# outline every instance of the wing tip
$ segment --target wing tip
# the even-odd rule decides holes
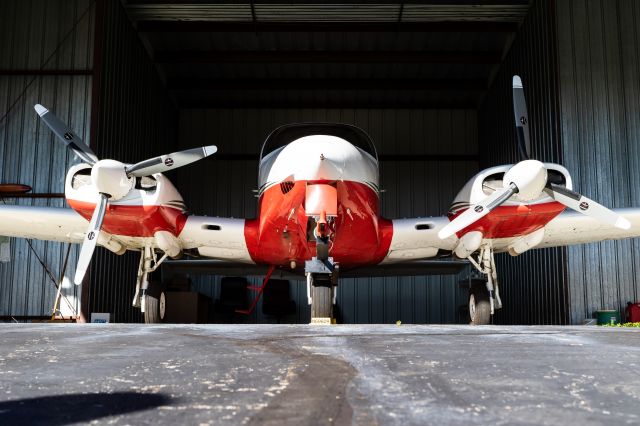
[[[523,88],[521,79],[519,75],[514,75],[512,79],[512,87],[515,88]]]
[[[42,105],[41,104],[38,104],[34,105],[34,107],[35,111],[39,114],[38,115],[42,117],[44,115],[48,112],[48,109]]]
[[[203,147],[203,149],[206,157],[207,156],[211,155],[217,152],[217,146],[213,145],[209,146],[207,146]]]

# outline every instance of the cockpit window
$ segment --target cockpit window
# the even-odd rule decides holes
[[[347,141],[369,154],[377,160],[377,153],[369,135],[361,129],[355,126],[345,124],[333,123],[296,123],[282,126],[273,131],[267,138],[262,147],[260,158],[261,160],[269,154],[282,147],[296,140],[306,136],[319,135],[324,135],[338,137]]]

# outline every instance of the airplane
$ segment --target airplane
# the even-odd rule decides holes
[[[36,113],[82,162],[70,168],[65,180],[65,197],[70,208],[0,205],[0,235],[82,244],[74,282],[81,284],[97,244],[119,255],[128,250],[141,252],[133,304],[144,313],[146,322],[161,322],[167,303],[163,292],[148,277],[168,258],[177,259],[184,255],[218,262],[221,271],[230,270],[250,275],[258,271],[265,276],[260,293],[273,273],[291,273],[306,278],[308,300],[314,322],[331,322],[339,277],[425,275],[435,267],[446,268],[456,259],[465,259],[486,277],[486,284],[473,286],[469,292],[470,324],[489,324],[495,311],[502,306],[493,254],[507,252],[514,257],[532,249],[640,236],[640,208],[609,209],[574,191],[571,176],[562,165],[531,160],[528,116],[521,78],[515,75],[512,84],[518,150],[521,162],[493,167],[479,172],[461,189],[446,216],[388,219],[380,215],[378,155],[368,134],[353,125],[330,123],[302,123],[285,125],[273,131],[262,145],[259,162],[258,217],[245,219],[200,216],[188,214],[183,198],[163,173],[215,154],[215,145],[191,149],[130,164],[99,158],[76,134],[45,107],[35,104]]]

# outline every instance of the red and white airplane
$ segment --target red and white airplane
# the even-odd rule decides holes
[[[467,259],[487,278],[487,285],[470,289],[470,317],[474,324],[488,324],[495,309],[501,308],[493,253],[509,252],[513,257],[533,248],[550,247],[640,236],[640,208],[610,210],[572,190],[572,178],[563,166],[529,159],[528,119],[521,79],[513,76],[514,113],[522,161],[514,165],[494,166],[475,175],[456,197],[447,216],[388,220],[380,216],[377,152],[366,133],[352,125],[319,123],[297,124],[279,127],[266,139],[260,155],[258,217],[251,220],[188,215],[181,195],[162,173],[216,153],[216,146],[202,147],[149,159],[133,165],[111,160],[100,160],[79,137],[43,106],[36,105],[35,110],[61,141],[65,142],[83,162],[69,169],[64,190],[70,209],[0,205],[0,235],[77,243],[82,244],[74,283],[82,282],[96,244],[120,255],[130,249],[141,253],[134,303],[141,308],[149,322],[162,319],[165,299],[150,287],[147,276],[166,259],[192,253],[250,273],[257,266],[268,269],[266,283],[273,270],[306,275],[308,296],[313,318],[331,318],[338,276],[405,275],[427,274],[430,260],[444,257]],[[567,206],[576,212],[564,212]]]

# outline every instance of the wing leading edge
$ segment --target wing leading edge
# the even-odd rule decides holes
[[[544,235],[540,243],[530,248],[542,248],[583,244],[611,240],[640,237],[640,208],[620,208],[612,210],[629,221],[631,225],[629,229],[620,229],[574,211],[565,211],[548,223],[544,229]],[[450,220],[446,217],[433,217],[431,218],[420,218],[393,220],[394,232],[388,256],[383,260],[382,264],[412,261],[432,258],[438,256],[443,251],[450,251],[454,250],[458,242],[457,236],[453,236],[443,240],[439,239],[437,234]],[[522,237],[493,239],[491,243],[496,253],[508,251],[508,245]]]
[[[0,235],[11,237],[16,237],[72,243],[82,243],[86,232],[87,221],[73,210],[66,208],[40,207],[15,205],[0,205]]]
[[[621,208],[612,210],[628,220],[631,224],[630,229],[621,229],[604,223],[574,211],[565,211],[546,225],[543,241],[535,248],[553,247],[596,242],[608,240],[614,240],[638,237],[640,236],[640,208]]]

